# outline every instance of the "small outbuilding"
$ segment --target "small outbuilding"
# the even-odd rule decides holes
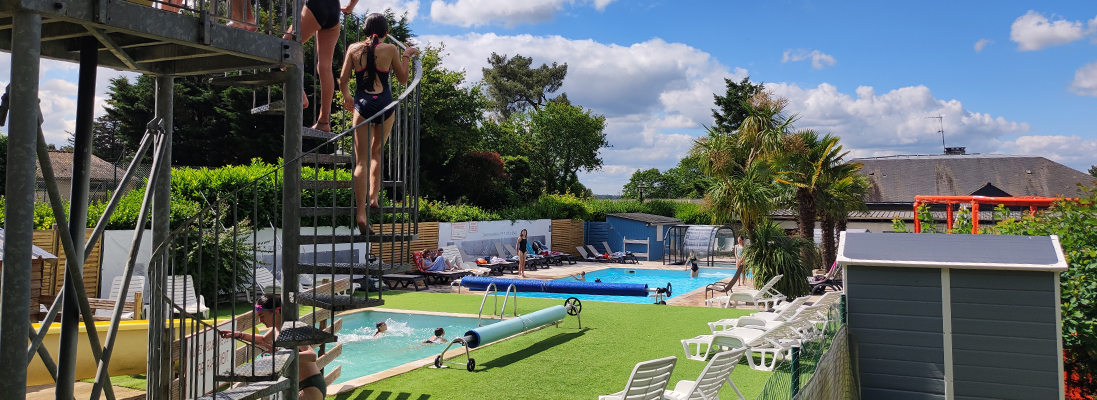
[[[32,245],[31,263],[30,300],[28,315],[31,321],[37,322],[37,316],[39,313],[40,304],[39,300],[42,294],[43,282],[43,271],[45,262],[58,259],[58,257],[37,246]],[[3,270],[4,251],[3,247],[5,240],[5,230],[0,227],[0,271]]]
[[[619,251],[623,249],[636,253],[647,253],[646,260],[660,260],[663,256],[663,236],[669,226],[682,223],[679,219],[644,213],[619,213],[617,214],[607,214],[608,231],[606,237],[612,251]],[[604,247],[601,243],[590,243],[600,249]],[[646,247],[641,241],[646,242]]]
[[[857,361],[862,399],[1064,399],[1059,275],[1068,268],[1057,237],[937,234],[841,233],[837,262],[845,267],[846,315],[849,330],[858,342]]]

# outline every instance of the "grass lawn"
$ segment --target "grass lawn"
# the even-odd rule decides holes
[[[706,322],[748,314],[739,310],[597,302],[583,302],[582,330],[574,317],[568,317],[560,328],[550,327],[473,351],[472,356],[476,361],[476,372],[469,372],[459,366],[441,370],[422,368],[365,386],[354,391],[331,397],[338,400],[409,399],[424,400],[493,398],[512,399],[594,399],[598,396],[622,390],[636,362],[677,355],[678,361],[669,386],[682,379],[695,380],[706,363],[685,359],[680,340],[709,332]],[[400,292],[390,291],[385,294],[386,308],[465,313],[476,313],[483,297],[460,294]],[[770,373],[751,370],[744,361],[732,374],[732,379],[747,398],[752,399],[758,395]],[[519,313],[527,313],[563,303],[555,299],[519,298]],[[729,387],[725,386],[724,398],[733,398]]]

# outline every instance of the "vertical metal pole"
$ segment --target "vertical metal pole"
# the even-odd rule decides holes
[[[150,400],[161,400],[166,399],[170,390],[172,369],[170,353],[162,350],[171,348],[171,334],[165,335],[164,322],[170,314],[165,312],[163,297],[163,285],[166,281],[168,258],[165,254],[160,260],[152,260],[147,271],[150,282],[150,300],[148,362],[148,381],[146,397]],[[154,192],[152,211],[152,249],[157,249],[166,242],[170,231],[170,174],[172,154],[171,148],[173,124],[173,92],[174,78],[169,76],[157,76],[156,81],[156,89],[155,116],[161,119],[163,132],[159,139],[163,150],[159,171],[150,171],[158,175]]]
[[[296,95],[303,91],[303,69],[302,64],[286,67],[287,79],[284,94],[286,107],[284,121],[284,159],[293,161],[284,165],[283,176],[282,237],[283,245],[282,250],[283,290],[287,295],[283,300],[282,316],[284,321],[298,321],[298,308],[296,302],[296,293],[298,289],[298,280],[297,269],[300,249],[299,245],[300,225],[299,211],[301,202],[300,193],[301,162],[298,158],[301,152],[301,131],[303,124],[302,96]],[[285,376],[290,377],[290,386],[286,391],[287,398],[296,400],[299,386],[297,378],[299,366],[297,351],[293,351]]]
[[[1,288],[3,306],[0,310],[0,370],[0,392],[6,398],[24,398],[26,391],[27,342],[26,333],[30,331],[29,309],[35,181],[34,177],[38,120],[38,82],[40,59],[41,15],[17,10],[13,16],[12,48],[11,52],[10,117],[6,186],[4,264]]]
[[[58,375],[55,398],[59,400],[69,400],[73,398],[80,321],[78,297],[82,294],[77,291],[75,279],[82,279],[84,246],[87,220],[89,186],[96,70],[98,55],[98,41],[93,37],[82,38],[80,49],[80,62],[72,175],[70,191],[69,233],[74,245],[75,258],[66,259],[66,270],[82,273],[77,274],[66,273],[58,357]]]
[[[800,387],[800,346],[793,346],[791,349],[790,388],[790,399],[795,397]]]

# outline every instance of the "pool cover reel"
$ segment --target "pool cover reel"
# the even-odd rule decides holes
[[[536,292],[574,294],[603,295],[630,296],[647,296],[651,293],[661,293],[668,297],[672,296],[669,282],[666,288],[649,288],[647,284],[615,283],[608,283],[572,281],[562,281],[527,279],[517,279],[478,277],[463,277],[460,284],[472,290],[485,290],[491,283],[495,283],[497,287],[506,287],[513,284],[518,291],[527,292]]]
[[[443,355],[455,344],[463,345],[468,362],[463,364],[469,372],[474,371],[476,361],[469,356],[469,350],[487,344],[546,325],[557,323],[562,320],[568,315],[579,316],[581,309],[581,302],[575,298],[570,298],[565,301],[565,305],[559,305],[540,310],[526,315],[519,316],[493,324],[476,328],[466,332],[463,337],[455,338],[435,359],[434,366],[441,369],[443,363],[453,363],[442,360]]]

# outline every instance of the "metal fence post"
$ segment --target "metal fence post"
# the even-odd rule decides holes
[[[791,381],[790,386],[790,399],[796,396],[800,388],[800,353],[801,349],[798,345],[791,348],[790,377]]]
[[[845,293],[840,296],[839,308],[840,320],[842,325],[845,325],[847,322],[846,317],[847,319],[846,310],[846,301],[847,299]]]

